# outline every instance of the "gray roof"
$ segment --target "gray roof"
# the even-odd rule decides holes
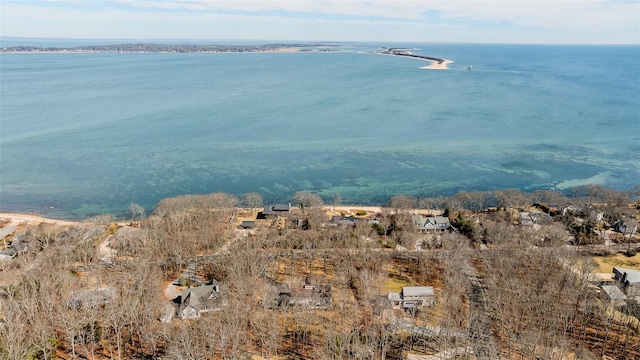
[[[400,293],[394,292],[389,292],[387,296],[387,299],[391,301],[398,302],[402,301],[401,296],[400,298]]]
[[[263,215],[273,215],[285,212],[289,212],[291,208],[289,205],[285,204],[277,204],[275,205],[271,205],[264,207],[263,211]]]
[[[432,296],[434,295],[434,291],[433,287],[429,286],[410,286],[408,287],[403,287],[402,292],[403,296]]]
[[[110,299],[114,297],[114,291],[109,288],[97,288],[95,289],[79,290],[74,292],[70,297],[68,303],[69,307],[74,308],[80,308],[86,306],[90,307],[95,306],[103,305],[109,302]]]
[[[286,204],[275,204],[277,205],[273,205],[271,209],[274,211],[288,211],[290,210],[290,206]]]
[[[182,291],[181,298],[183,306],[190,306],[197,310],[201,310],[205,307],[209,305],[212,300],[218,300],[218,294],[214,290],[215,285],[205,285],[197,287],[187,288]]]
[[[626,297],[622,291],[615,285],[602,285],[601,287],[604,292],[608,295],[610,299],[614,302],[625,301]]]
[[[450,226],[450,222],[448,218],[442,216],[428,217],[424,217],[417,215],[413,217],[415,222],[419,227],[428,228],[447,228]]]
[[[640,283],[640,270],[629,269],[625,268],[617,267],[612,268],[617,271],[621,274],[625,274],[626,272],[626,280],[630,283],[628,284]]]

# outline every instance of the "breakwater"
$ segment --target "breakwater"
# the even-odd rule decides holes
[[[382,53],[386,54],[398,56],[402,56],[415,58],[432,61],[436,62],[437,64],[441,64],[446,60],[444,59],[435,57],[420,55],[416,55],[404,50],[405,49],[395,49],[391,48],[386,50]]]

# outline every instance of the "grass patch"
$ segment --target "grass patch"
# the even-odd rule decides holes
[[[630,257],[628,257],[623,254],[618,254],[610,256],[597,256],[593,257],[596,262],[598,266],[597,272],[604,273],[612,273],[613,267],[622,267],[632,269],[640,270],[640,254]]]
[[[389,292],[400,292],[404,286],[413,286],[413,283],[404,278],[397,276],[398,275],[389,274],[388,278],[385,281],[383,288],[384,294],[380,295],[385,295]]]

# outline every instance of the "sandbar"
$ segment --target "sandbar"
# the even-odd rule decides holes
[[[441,61],[428,60],[428,61],[432,61],[432,64],[427,66],[420,67],[421,69],[438,70],[444,70],[448,69],[448,64],[453,63],[453,60],[444,59]]]

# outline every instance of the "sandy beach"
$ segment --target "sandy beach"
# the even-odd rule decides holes
[[[432,63],[431,65],[420,67],[421,69],[438,70],[444,70],[448,69],[448,64],[453,63],[453,61],[447,59],[443,59],[445,60],[441,62],[429,60],[433,62]]]
[[[35,215],[14,213],[0,213],[0,219],[8,219],[10,222],[10,224],[21,224],[19,223],[34,224],[47,223],[60,225],[65,226],[77,225],[81,223],[77,222],[63,220],[46,218]]]

